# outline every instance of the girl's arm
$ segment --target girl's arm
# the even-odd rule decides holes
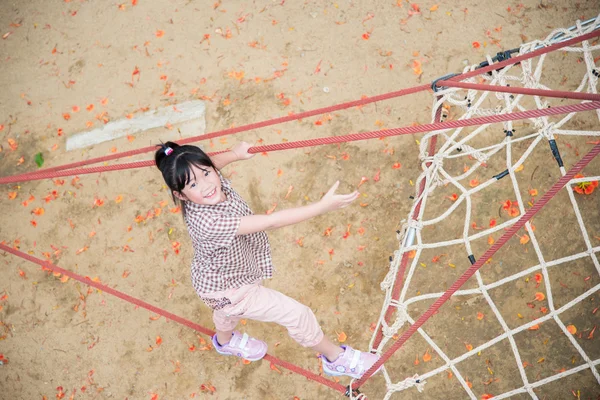
[[[232,149],[223,153],[218,154],[211,157],[211,160],[217,169],[220,169],[231,163],[239,160],[243,160],[251,158],[255,155],[248,153],[248,149],[253,146],[248,143],[242,141]]]
[[[344,195],[334,194],[339,185],[338,180],[323,197],[320,201],[304,206],[275,212],[269,215],[252,215],[242,217],[238,230],[237,235],[243,235],[268,230],[280,228],[286,226],[295,224],[325,213],[331,211],[346,207],[359,197],[358,191]]]

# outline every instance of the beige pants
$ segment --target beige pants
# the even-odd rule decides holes
[[[314,314],[311,309],[295,300],[277,291],[262,286],[261,282],[243,286],[239,288],[205,294],[200,297],[216,299],[227,298],[232,303],[219,310],[214,311],[213,318],[217,331],[228,331],[233,330],[241,319],[248,319],[266,322],[274,322],[287,328],[289,335],[303,347],[313,347],[320,343],[323,338],[323,332]]]

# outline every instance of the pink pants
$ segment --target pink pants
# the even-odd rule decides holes
[[[229,299],[232,303],[219,310],[214,311],[213,318],[217,331],[232,331],[241,319],[248,319],[266,322],[274,322],[287,328],[289,335],[303,347],[313,347],[320,343],[324,335],[322,330],[314,314],[310,308],[279,292],[262,286],[260,281],[253,284],[243,286],[239,288],[205,294],[201,297],[218,299],[224,297]]]

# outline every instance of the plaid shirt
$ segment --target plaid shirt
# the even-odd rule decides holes
[[[207,305],[214,309],[219,309],[230,303],[227,298],[217,299],[203,298],[202,294],[236,288],[253,283],[264,278],[271,278],[273,274],[273,269],[269,241],[265,232],[260,232],[244,235],[236,235],[242,216],[248,216],[253,214],[248,205],[231,186],[230,182],[219,173],[222,189],[228,199],[216,205],[201,205],[191,202],[185,202],[186,212],[185,219],[194,249],[194,256],[191,267],[191,277],[193,285],[198,294]]]

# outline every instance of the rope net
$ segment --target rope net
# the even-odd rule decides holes
[[[409,389],[424,391],[427,379],[455,379],[471,399],[487,398],[502,399],[518,394],[537,399],[540,387],[570,375],[588,373],[587,381],[598,389],[600,352],[592,340],[597,308],[591,312],[586,308],[600,289],[600,245],[593,246],[594,235],[584,217],[586,207],[597,214],[597,193],[590,196],[600,179],[597,172],[585,177],[577,175],[557,194],[557,198],[540,217],[540,226],[528,220],[523,229],[460,290],[456,291],[436,318],[437,325],[421,327],[401,353],[415,360],[408,365],[392,359],[385,361],[383,373],[387,386],[386,400],[394,393]],[[430,304],[441,297],[450,284],[534,204],[539,191],[531,185],[551,182],[567,173],[561,156],[579,159],[577,151],[568,141],[598,140],[600,133],[600,109],[589,113],[533,118],[517,123],[510,121],[504,123],[431,132],[419,142],[423,171],[416,181],[416,195],[409,215],[398,232],[399,248],[390,259],[390,270],[381,284],[385,299],[370,345],[372,350],[382,355]],[[546,55],[463,80],[468,83],[550,90],[576,86],[575,92],[597,94],[599,45],[584,40],[580,45],[566,47],[549,55],[548,73],[543,73]],[[446,87],[434,93],[432,122],[505,114],[565,104],[563,99]],[[569,29],[556,29],[544,39],[524,44],[517,50],[520,55],[600,29],[599,16]],[[533,350],[546,345],[544,337],[551,337],[556,351],[565,353],[569,347],[575,356],[563,361],[558,353],[543,358]],[[480,363],[487,378],[477,381],[461,372],[461,365],[472,367]],[[581,276],[583,288],[577,292],[561,281],[566,275]],[[550,232],[561,232],[570,216],[574,222],[553,243],[548,240]],[[424,373],[414,374],[418,364],[432,368]],[[589,313],[585,324],[575,311]],[[543,221],[550,220],[556,224],[542,230]],[[476,70],[480,65],[465,67],[464,73]],[[578,317],[584,326],[569,325]],[[499,355],[497,365],[493,365],[491,354]],[[402,371],[402,376],[392,378],[393,371]],[[490,65],[499,60],[487,57]],[[508,370],[499,374],[500,367]]]

